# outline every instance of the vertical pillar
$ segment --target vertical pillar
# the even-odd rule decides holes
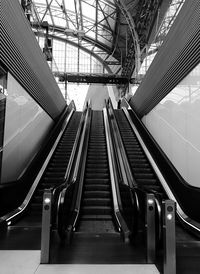
[[[175,202],[171,200],[166,200],[164,201],[163,202],[163,230],[164,250],[164,258],[163,273],[166,274],[175,274],[176,272],[176,247],[175,226]]]
[[[50,242],[51,224],[51,216],[52,198],[52,194],[51,189],[46,189],[43,196],[43,203],[42,218],[42,222],[41,241],[41,264],[44,264],[49,263]]]
[[[148,193],[146,196],[146,239],[147,257],[147,263],[154,263],[155,261],[155,199],[154,194],[152,194]]]

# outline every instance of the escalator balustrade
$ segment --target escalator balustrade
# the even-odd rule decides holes
[[[13,214],[14,218],[12,218],[12,211],[9,217],[12,221],[12,225],[19,227],[36,227],[40,228],[42,219],[42,205],[44,190],[47,189],[53,188],[59,185],[64,182],[64,179],[69,160],[72,150],[76,135],[79,125],[82,112],[75,112],[71,118],[59,141],[53,154],[41,178],[30,202],[27,206],[26,210],[23,214],[19,214],[15,218],[15,211]]]
[[[31,206],[31,212],[36,215],[38,211],[40,215],[42,211],[42,202],[44,190],[45,189],[53,188],[60,184],[64,182],[64,179],[69,160],[72,150],[76,136],[81,117],[82,112],[75,112],[72,117],[67,128],[63,134],[59,143],[58,144],[56,149],[42,177],[32,201]]]

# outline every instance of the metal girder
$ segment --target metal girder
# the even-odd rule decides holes
[[[109,63],[108,63],[101,58],[100,54],[98,54],[93,51],[88,50],[86,46],[85,47],[72,41],[67,41],[66,38],[55,36],[52,34],[50,34],[49,37],[55,39],[59,41],[66,42],[71,45],[75,47],[79,47],[79,48],[92,56],[101,63],[102,63],[102,64],[108,72],[109,73],[111,74],[112,72],[110,68],[109,67]],[[43,32],[38,32],[38,30],[35,34],[36,36],[40,36],[43,37]],[[115,62],[117,63],[110,63],[110,65],[119,65],[119,63]]]
[[[126,76],[130,78],[134,68],[136,72],[136,75],[139,70],[140,64],[140,55],[141,57],[140,51],[140,47],[138,35],[133,18],[128,10],[128,9],[123,0],[115,0],[116,5],[117,5],[124,16],[129,27],[130,34],[131,34],[129,38],[129,43],[130,47],[127,55],[124,62],[122,70],[122,75]]]
[[[114,75],[105,75],[87,74],[85,72],[85,74],[59,73],[54,73],[54,76],[59,78],[59,81],[62,82],[68,82],[83,83],[87,83],[87,84],[91,83],[106,84],[115,85],[119,85],[128,84],[128,78]]]
[[[58,39],[64,39],[70,41],[79,45],[88,47],[91,52],[98,54],[98,47],[105,63],[116,73],[120,73],[127,78],[135,77],[139,71],[141,62],[143,58],[143,53],[147,45],[147,41],[158,6],[163,0],[134,0],[130,1],[124,0],[52,0],[30,0],[32,4],[32,13],[30,22],[33,28],[41,32],[40,28],[43,21],[48,21],[50,27],[49,34],[53,37],[58,36]]]

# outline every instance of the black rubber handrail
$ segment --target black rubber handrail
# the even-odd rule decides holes
[[[120,181],[122,181],[123,177],[120,171],[119,159],[117,157],[115,151],[116,151],[115,144],[113,141],[112,130],[110,118],[108,112],[108,108],[106,108],[102,111],[104,111],[104,118],[106,137],[108,153],[109,167],[111,174],[111,180],[112,192],[114,208],[114,215],[123,239],[124,241],[128,242],[130,237],[131,233],[124,218],[122,213],[123,209],[120,192],[119,187]]]

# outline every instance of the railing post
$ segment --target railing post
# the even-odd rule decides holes
[[[40,260],[41,264],[45,264],[49,263],[50,242],[51,224],[51,216],[52,198],[52,193],[51,189],[46,189],[43,196],[43,203],[42,218],[42,222],[41,241],[41,258]]]
[[[163,202],[163,231],[164,251],[164,258],[163,273],[166,274],[175,274],[176,272],[176,247],[175,226],[175,202],[171,200],[166,200],[164,201]]]
[[[154,263],[155,261],[155,199],[154,194],[147,193],[146,196],[146,235],[146,239],[147,257],[147,263]]]

